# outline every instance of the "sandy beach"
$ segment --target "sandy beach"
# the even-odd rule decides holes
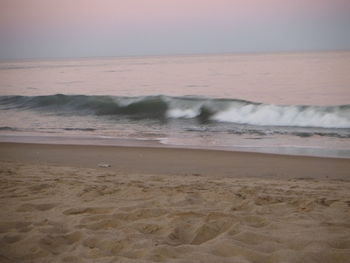
[[[154,148],[57,145],[0,143],[1,212],[0,217],[0,262],[254,262],[260,263],[277,262],[348,262],[350,255],[350,159],[322,158],[201,150]]]

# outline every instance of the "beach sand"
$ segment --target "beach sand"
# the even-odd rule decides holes
[[[267,262],[350,262],[350,159],[318,158],[218,151],[152,148],[55,145],[0,143],[0,208],[0,262],[206,262]],[[98,167],[107,163],[111,167]]]

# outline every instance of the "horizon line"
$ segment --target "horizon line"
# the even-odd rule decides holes
[[[135,58],[169,57],[189,57],[204,56],[237,55],[259,55],[288,54],[319,53],[331,53],[346,52],[350,52],[350,48],[346,49],[314,49],[288,50],[266,51],[258,51],[228,52],[212,52],[186,53],[182,53],[160,54],[151,54],[117,55],[102,55],[80,56],[63,56],[41,57],[34,57],[12,58],[0,58],[0,63],[15,61],[35,61],[42,60],[40,61],[51,60],[64,60],[77,59],[75,60],[84,59],[120,59]]]

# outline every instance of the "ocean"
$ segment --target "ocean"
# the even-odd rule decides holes
[[[107,145],[173,147],[214,149],[300,155],[350,158],[350,52],[324,52],[317,53],[235,54],[146,57],[126,57],[6,61],[0,61],[0,142],[20,142]]]

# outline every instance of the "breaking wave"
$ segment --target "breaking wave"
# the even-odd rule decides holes
[[[198,119],[201,123],[212,122],[219,122],[268,126],[314,127],[325,128],[350,128],[350,105],[323,106],[301,105],[279,105],[259,103],[235,99],[218,99],[201,97],[187,96],[182,97],[158,96],[127,97],[107,96],[66,95],[58,94],[57,95],[41,96],[0,96],[0,110],[7,110],[13,109],[22,110],[37,110],[51,112],[58,114],[67,114],[84,115],[88,114],[99,115],[112,115],[118,117],[126,117],[138,119],[176,119],[180,118],[189,119]]]

